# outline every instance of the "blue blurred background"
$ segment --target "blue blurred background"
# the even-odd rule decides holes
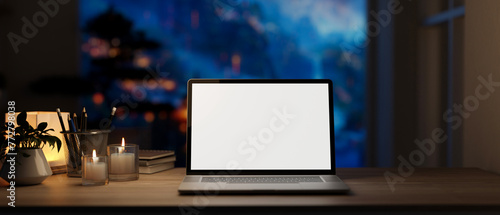
[[[367,6],[364,0],[162,0],[135,1],[129,0],[79,0],[80,55],[81,75],[89,81],[92,86],[89,93],[82,96],[81,102],[91,114],[89,120],[95,127],[99,126],[100,120],[108,116],[112,106],[119,107],[114,126],[117,133],[140,129],[148,133],[151,141],[150,148],[176,150],[178,159],[176,166],[185,166],[186,81],[191,78],[268,78],[289,79],[304,78],[311,79],[326,78],[334,81],[334,109],[336,140],[336,161],[338,167],[357,167],[365,165],[366,125],[365,97],[366,85],[366,64],[365,49],[358,46],[366,40],[364,23],[367,19]]]
[[[416,149],[415,140],[427,138],[435,128],[443,128],[450,138],[425,160],[424,167],[452,167],[473,166],[492,169],[476,162],[486,159],[480,152],[489,151],[495,142],[477,135],[484,122],[497,122],[486,113],[475,120],[470,117],[462,128],[456,129],[442,117],[455,104],[462,104],[463,100],[477,83],[478,71],[491,71],[463,65],[486,65],[494,70],[495,64],[478,64],[474,62],[497,53],[479,55],[465,51],[465,47],[482,47],[496,35],[465,30],[467,26],[487,31],[497,24],[480,11],[499,6],[460,0],[421,0],[417,1],[363,0],[147,0],[140,1],[112,0],[45,1],[58,3],[46,22],[39,1],[18,1],[0,0],[0,35],[7,35],[0,38],[0,104],[15,99],[17,111],[54,111],[59,107],[62,111],[80,114],[84,105],[88,111],[90,129],[102,127],[113,106],[119,107],[109,139],[109,143],[119,143],[122,137],[144,149],[165,149],[176,150],[178,158],[177,166],[185,166],[186,81],[190,78],[328,78],[334,81],[336,146],[338,167],[393,167],[401,163],[398,155],[408,155]],[[40,18],[31,33],[26,31],[35,15]],[[465,16],[466,3],[473,8],[481,8]],[[493,98],[480,107],[499,106]],[[471,150],[478,144],[485,147],[483,151]],[[13,39],[8,35],[18,35],[27,40]],[[0,121],[5,121],[4,114],[0,114]],[[463,37],[470,32],[473,37]]]

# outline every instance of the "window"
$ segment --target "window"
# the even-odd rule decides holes
[[[355,45],[365,40],[366,4],[364,0],[351,1],[333,0],[308,0],[304,1],[286,0],[208,0],[202,1],[168,0],[132,1],[90,0],[80,2],[81,51],[82,75],[93,82],[93,92],[81,99],[84,106],[101,115],[94,116],[96,120],[106,116],[111,106],[118,106],[118,111],[115,124],[118,132],[132,127],[143,129],[149,134],[144,142],[152,142],[145,147],[177,150],[178,160],[184,160],[178,155],[184,151],[186,81],[190,78],[328,78],[334,81],[335,122],[337,166],[364,166],[364,146],[366,141],[365,114],[365,50]]]

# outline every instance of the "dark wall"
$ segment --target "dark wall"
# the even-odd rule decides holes
[[[65,1],[45,0],[40,2],[57,3],[58,11],[54,5],[47,6],[52,11],[50,15],[35,1],[23,1],[11,0],[9,1],[0,1],[0,77],[5,84],[4,89],[0,89],[0,106],[1,120],[4,121],[4,114],[7,110],[7,100],[15,100],[17,111],[28,110],[41,110],[54,111],[58,107],[65,111],[75,111],[78,104],[77,97],[62,93],[41,94],[44,90],[40,88],[52,88],[62,92],[68,89],[58,89],[58,84],[42,82],[33,90],[33,83],[40,83],[41,78],[54,77],[77,77],[79,73],[78,66],[78,12],[78,1]],[[8,37],[28,43],[19,43],[17,54]],[[25,18],[37,28],[38,32],[34,34],[27,26],[32,24],[25,24],[22,19]],[[33,16],[38,17],[38,22],[33,23]],[[26,28],[23,35],[23,25]],[[27,40],[18,39],[21,37]]]

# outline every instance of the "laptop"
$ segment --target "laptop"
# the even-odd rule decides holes
[[[186,175],[178,189],[180,194],[221,193],[346,193],[350,189],[336,175],[334,145],[334,130],[332,84],[330,80],[301,80],[211,79],[190,79],[188,83],[187,152]]]

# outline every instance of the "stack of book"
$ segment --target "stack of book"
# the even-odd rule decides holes
[[[139,150],[139,173],[144,174],[150,174],[174,168],[174,165],[176,158],[173,151],[165,150]]]

